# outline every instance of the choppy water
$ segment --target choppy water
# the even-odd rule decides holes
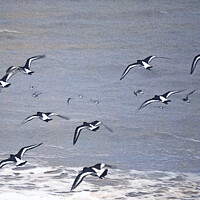
[[[16,153],[22,146],[43,142],[42,146],[29,152],[25,156],[29,163],[38,167],[14,169],[10,166],[6,166],[0,170],[0,175],[4,182],[1,186],[0,199],[8,199],[16,195],[21,199],[32,198],[63,199],[67,197],[73,199],[110,199],[199,199],[200,146],[199,119],[200,110],[199,97],[200,70],[198,65],[193,75],[189,74],[192,61],[195,55],[199,54],[200,38],[199,14],[200,1],[194,1],[95,1],[0,1],[0,48],[1,62],[0,73],[2,78],[9,65],[23,65],[27,58],[36,55],[45,54],[46,58],[32,63],[32,68],[35,73],[31,76],[18,74],[9,79],[12,85],[0,92],[0,131],[1,135],[0,146],[0,159],[6,159],[10,153]],[[89,166],[100,162],[115,165],[117,169],[111,169],[106,179],[98,181],[88,177],[73,193],[68,193],[78,170],[85,166]],[[72,145],[73,134],[76,127],[84,121],[89,121],[100,120],[114,130],[112,134],[102,126],[97,133],[83,131],[76,145]],[[133,69],[121,82],[119,79],[126,66],[150,55],[165,56],[171,59],[156,59],[151,62],[153,70]],[[172,101],[167,107],[160,104],[152,104],[139,111],[137,109],[146,99],[151,98],[156,94],[161,94],[173,89],[177,90],[184,89],[182,93],[171,96]],[[54,117],[53,121],[46,123],[39,120],[34,120],[22,126],[19,125],[26,117],[38,111],[48,112],[52,111],[70,117],[69,121]],[[195,89],[195,93],[190,96],[190,103],[182,102],[187,93]],[[133,92],[141,88],[145,92],[136,97]],[[32,97],[33,92],[42,92],[37,98]],[[68,106],[67,98],[72,98]],[[53,174],[47,171],[56,171]]]

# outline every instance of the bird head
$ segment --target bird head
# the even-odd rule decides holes
[[[10,154],[10,157],[12,160],[15,156],[16,155]]]

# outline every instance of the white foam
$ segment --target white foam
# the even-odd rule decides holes
[[[129,171],[124,171],[116,169],[110,169],[105,179],[98,179],[97,177],[87,176],[80,185],[71,192],[70,190],[74,180],[78,173],[82,168],[49,167],[36,167],[32,168],[30,167],[14,168],[6,167],[1,169],[0,174],[2,185],[0,183],[0,200],[9,200],[13,199],[18,200],[25,200],[27,199],[31,200],[35,199],[40,200],[60,200],[64,199],[75,200],[82,200],[121,199],[144,199],[144,198],[153,200],[154,199],[166,200],[171,198],[175,198],[179,199],[200,197],[199,187],[200,176],[196,174],[188,174],[168,172],[152,171],[145,172],[133,170]]]

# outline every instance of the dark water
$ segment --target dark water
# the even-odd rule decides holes
[[[37,161],[41,163],[41,167],[78,167],[89,166],[99,162],[103,162],[113,165],[122,170],[157,171],[164,171],[180,173],[193,173],[193,176],[198,176],[200,165],[200,148],[199,117],[200,111],[199,96],[200,70],[198,65],[193,74],[189,74],[193,57],[199,54],[200,38],[199,34],[200,28],[199,1],[73,1],[0,1],[0,44],[1,64],[0,73],[2,78],[8,66],[14,65],[18,66],[24,64],[27,58],[36,55],[45,54],[47,58],[32,62],[32,69],[35,73],[31,76],[18,73],[9,80],[12,85],[0,92],[0,130],[1,134],[0,147],[0,158],[4,160],[11,152],[15,154],[22,146],[43,142],[42,146],[27,153],[28,162],[32,164],[32,157],[38,157]],[[84,130],[75,146],[71,145],[75,128],[85,121],[99,120],[114,130],[112,134],[103,126],[95,133]],[[119,80],[126,66],[150,55],[169,57],[171,59],[154,59],[151,63],[153,67],[152,71],[136,68],[131,70],[123,80]],[[55,117],[48,124],[39,120],[34,120],[22,126],[19,125],[26,117],[36,113],[37,111],[54,112],[70,117],[69,121]],[[170,96],[171,101],[168,106],[157,103],[151,104],[139,111],[137,110],[142,103],[156,94],[162,94],[170,90],[184,90],[184,92]],[[195,93],[190,96],[190,104],[182,101],[186,94],[195,89]],[[145,93],[134,96],[134,91],[140,89]],[[32,97],[33,92],[42,92],[37,98]],[[67,103],[67,98],[71,98],[69,105]]]

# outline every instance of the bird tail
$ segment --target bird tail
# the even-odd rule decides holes
[[[46,119],[45,122],[48,122],[52,120],[53,119]]]
[[[168,99],[169,100],[167,100],[164,102],[162,103],[167,104],[172,101]]]

